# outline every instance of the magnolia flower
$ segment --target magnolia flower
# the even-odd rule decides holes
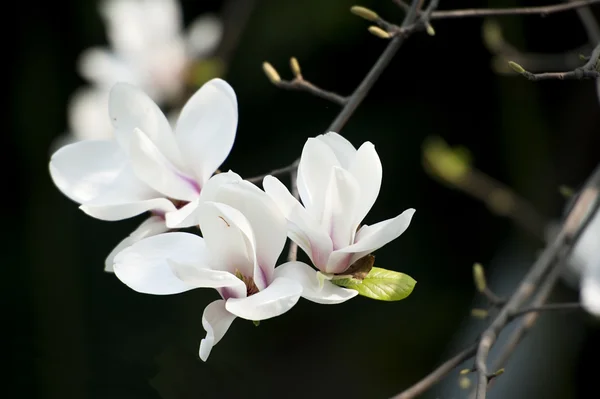
[[[211,16],[203,16],[194,21],[185,35],[182,28],[183,24],[180,5],[176,0],[107,0],[101,3],[100,13],[106,25],[107,36],[111,49],[91,48],[83,53],[80,60],[80,73],[99,87],[110,87],[118,81],[124,81],[140,87],[158,102],[169,101],[180,96],[185,84],[184,73],[191,62],[208,56],[215,48],[221,39],[222,27],[219,21]]]
[[[572,270],[580,277],[581,301],[584,308],[590,313],[600,318],[600,217],[600,211],[597,211],[579,238],[570,256],[569,261]]]
[[[219,202],[206,201],[198,205],[197,212],[203,237],[187,233],[171,232],[144,239],[125,249],[116,256],[114,270],[117,277],[131,288],[139,292],[158,295],[175,294],[197,288],[216,288],[222,298],[211,303],[205,308],[202,323],[207,333],[200,345],[199,356],[205,362],[213,348],[222,338],[236,317],[256,321],[267,319],[283,314],[295,305],[301,295],[321,303],[340,303],[357,295],[356,291],[338,287],[327,281],[321,290],[314,272],[308,265],[298,262],[289,262],[275,269],[275,264],[283,248],[286,238],[286,221],[270,198],[254,185],[245,181],[237,181],[219,186],[215,191],[214,199]]]
[[[398,216],[372,225],[359,225],[374,204],[380,190],[382,175],[382,165],[372,143],[366,141],[357,151],[347,139],[333,132],[308,139],[303,149],[298,169],[297,185],[304,207],[294,198],[280,181],[271,175],[264,178],[263,185],[268,195],[272,197],[288,221],[288,236],[305,251],[315,266],[322,272],[328,274],[341,274],[356,261],[400,236],[408,227],[415,209],[408,209]]]
[[[237,101],[233,89],[223,80],[213,79],[200,88],[183,107],[173,132],[165,116],[154,102],[140,90],[129,84],[118,84],[110,91],[109,106],[109,115],[115,131],[115,141],[82,141],[65,146],[53,154],[50,163],[50,172],[54,182],[64,194],[81,205],[81,209],[89,215],[99,219],[111,221],[133,217],[149,210],[167,222],[161,229],[191,226],[197,224],[194,211],[200,201],[211,198],[211,186],[217,187],[221,182],[241,179],[234,173],[221,173],[208,180],[229,154],[235,138],[237,123]],[[146,232],[141,237],[160,231],[155,222],[150,229],[146,223],[138,229]],[[140,238],[140,234],[134,234],[133,240]]]

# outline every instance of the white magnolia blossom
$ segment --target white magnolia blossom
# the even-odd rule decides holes
[[[600,211],[597,211],[578,240],[570,256],[569,262],[571,269],[580,277],[581,301],[584,308],[590,313],[600,318]]]
[[[303,249],[317,268],[324,273],[342,273],[357,260],[367,255],[401,235],[408,227],[415,209],[408,209],[398,216],[369,226],[360,224],[373,205],[379,193],[382,176],[382,165],[372,143],[366,141],[357,151],[350,142],[335,132],[308,139],[303,149],[298,169],[297,184],[303,207],[279,180],[271,175],[264,178],[263,185],[268,195],[272,197],[288,221],[288,236]]]
[[[196,19],[184,33],[181,8],[177,0],[106,0],[101,3],[100,13],[106,26],[109,48],[91,48],[83,52],[79,60],[78,68],[81,75],[90,81],[91,85],[76,91],[69,101],[68,114],[70,133],[59,139],[57,144],[62,145],[75,141],[87,139],[112,139],[113,133],[107,112],[109,90],[116,82],[126,82],[137,86],[150,95],[152,99],[162,105],[166,102],[171,102],[181,96],[185,87],[185,74],[192,62],[205,58],[211,54],[221,40],[223,26],[215,16],[202,16]]]
[[[202,321],[207,334],[201,342],[199,354],[201,359],[206,361],[212,349],[222,338],[236,317],[256,321],[267,319],[280,315],[293,307],[301,296],[320,303],[339,303],[356,296],[356,291],[338,287],[328,281],[320,288],[313,268],[300,262],[290,262],[275,268],[276,262],[284,246],[286,238],[286,220],[269,197],[261,190],[247,181],[236,181],[220,185],[215,191],[214,200],[201,203],[196,210],[203,237],[187,233],[174,232],[157,235],[140,241],[125,249],[116,256],[114,270],[117,277],[131,288],[139,292],[158,295],[175,294],[201,287],[216,288],[222,298],[211,303],[205,308]]]
[[[223,80],[213,79],[201,87],[188,101],[182,109],[174,131],[158,106],[141,90],[129,84],[119,83],[110,91],[109,114],[115,133],[115,139],[110,141],[86,140],[65,146],[54,153],[50,162],[50,172],[54,182],[64,194],[81,205],[81,209],[89,215],[99,219],[111,221],[129,218],[150,210],[167,223],[162,225],[155,219],[144,224],[130,237],[128,242],[171,228],[188,227],[197,224],[194,211],[200,201],[211,199],[212,188],[224,182],[241,178],[234,173],[223,173],[210,177],[227,157],[235,139],[238,118],[236,97],[232,88]]]

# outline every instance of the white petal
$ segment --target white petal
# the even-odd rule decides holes
[[[219,43],[223,34],[223,25],[217,17],[210,15],[203,15],[194,20],[190,25],[188,29],[187,42],[187,50],[190,58],[203,58],[212,53]]]
[[[343,288],[336,285],[327,280],[320,282],[317,277],[317,272],[309,266],[301,262],[289,262],[279,266],[275,270],[274,277],[285,277],[298,282],[303,288],[302,297],[313,302],[324,304],[338,304],[346,301],[356,296],[359,291]]]
[[[173,232],[174,233],[166,233],[146,238],[125,249],[116,256],[114,262],[114,272],[119,279],[131,288],[138,292],[159,295],[175,294],[193,289],[197,287],[178,278],[169,262],[174,262],[184,265],[198,265],[198,267],[209,264],[209,256],[203,239],[193,234]]]
[[[198,197],[192,201],[180,208],[174,211],[165,214],[166,225],[170,228],[183,228],[195,226],[199,224],[197,212],[197,208],[200,202]]]
[[[68,116],[70,129],[77,140],[114,140],[113,129],[108,112],[108,91],[96,88],[91,88],[87,87],[78,89],[69,99],[68,110]]]
[[[213,79],[202,86],[188,101],[183,108],[179,117],[175,131],[178,144],[187,163],[194,172],[196,177],[201,184],[207,181],[219,166],[224,162],[232,148],[236,133],[238,118],[237,102],[235,93],[229,84],[220,79]]]
[[[596,271],[598,272],[588,275],[584,276],[581,283],[581,301],[584,308],[590,313],[597,317],[600,317],[600,272]],[[594,267],[600,270],[600,263]]]
[[[324,271],[330,254],[332,252],[333,246],[330,236],[316,223],[314,219],[291,194],[283,184],[276,178],[272,176],[266,176],[262,183],[265,191],[274,201],[288,221],[288,235],[290,239],[300,246],[310,258],[315,266]]]
[[[347,171],[339,167],[333,167],[330,173],[330,182],[327,191],[323,213],[322,227],[328,231],[333,243],[333,250],[345,247],[353,243],[356,226],[355,220],[353,218],[360,194],[359,187],[354,176]]]
[[[153,210],[160,214],[173,211],[176,209],[172,202],[168,200],[151,188],[137,178],[130,166],[126,166],[121,172],[117,178],[111,182],[110,187],[102,192],[102,194],[90,201],[85,202],[80,208],[87,214],[98,219],[111,221],[124,219],[135,216],[146,211]]]
[[[300,196],[304,205],[309,213],[314,216],[317,221],[321,221],[327,187],[328,187],[331,169],[335,166],[341,166],[332,149],[324,142],[318,139],[313,138],[309,138],[305,144],[302,153],[299,165],[298,172],[297,184]]]
[[[203,202],[198,205],[198,217],[203,236],[210,251],[212,268],[229,272],[235,274],[237,270],[247,277],[254,276],[255,256],[253,252],[253,245],[249,240],[247,234],[252,235],[251,228],[241,213],[227,205],[213,202]],[[244,230],[239,227],[241,225]]]
[[[370,226],[364,225],[358,232],[355,239],[355,244],[349,246],[335,251],[331,254],[327,268],[327,273],[341,273],[357,260],[370,253],[380,248],[400,236],[408,227],[415,212],[415,209],[408,209],[393,219],[389,219]],[[348,259],[349,253],[352,256]]]
[[[198,197],[200,189],[195,180],[181,171],[165,157],[160,150],[149,138],[146,134],[135,127],[133,136],[130,142],[130,154],[133,167],[136,174],[139,178],[151,187],[168,197],[186,201],[190,201]]]
[[[278,277],[266,288],[255,294],[245,298],[232,298],[227,300],[226,305],[227,310],[237,316],[244,319],[257,321],[271,318],[283,314],[293,307],[297,302],[302,292],[302,286],[298,283],[285,277]]]
[[[167,118],[151,98],[138,88],[130,84],[124,83],[118,83],[112,87],[109,96],[109,115],[115,131],[115,136],[124,149],[129,150],[132,137],[136,128],[142,131],[156,146],[165,157],[178,168],[182,169],[181,156]]]
[[[382,178],[382,166],[378,155],[372,143],[366,141],[358,150],[355,157],[348,170],[355,178],[360,188],[360,198],[353,218],[355,222],[354,229],[356,229],[360,223],[365,217],[371,209],[377,198],[380,190]]]
[[[267,283],[271,281],[273,270],[287,240],[287,223],[285,218],[271,198],[263,191],[253,184],[247,181],[240,181],[222,185],[217,192],[215,201],[229,205],[240,211],[249,222],[253,232],[256,245],[256,255],[259,267],[266,276]]]
[[[242,180],[242,178],[238,174],[232,171],[220,173],[214,175],[206,182],[202,188],[200,195],[200,201],[215,201],[216,195],[220,186],[227,183],[238,182]]]
[[[121,81],[133,84],[140,84],[139,78],[129,63],[115,54],[103,48],[89,48],[82,53],[78,61],[78,69],[80,74],[89,81],[93,82],[95,86],[108,90],[117,82]]]
[[[202,324],[207,333],[205,338],[200,342],[199,356],[201,360],[206,361],[212,349],[223,337],[236,317],[236,316],[228,312],[225,307],[225,300],[217,300],[207,306],[204,311],[202,319]]]
[[[51,177],[58,188],[67,196],[74,201],[81,203],[92,200],[109,188],[121,172],[127,163],[126,155],[114,141],[83,141],[62,147],[52,155],[49,166]]]
[[[242,298],[246,297],[247,289],[245,283],[240,279],[230,272],[219,270],[215,270],[208,268],[208,264],[186,264],[171,260],[167,260],[175,276],[180,280],[191,286],[199,288],[228,288],[231,297]]]
[[[348,169],[354,160],[357,151],[355,148],[347,139],[335,132],[329,132],[320,136],[315,137],[328,145],[332,150],[335,154],[340,164],[344,169]]]
[[[114,259],[116,255],[126,248],[145,238],[166,232],[168,229],[163,218],[156,216],[152,216],[144,221],[143,223],[126,238],[119,243],[110,253],[105,261],[105,272],[113,272]]]

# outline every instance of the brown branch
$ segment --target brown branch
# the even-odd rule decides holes
[[[249,178],[245,179],[250,182],[255,183],[262,183],[262,181],[265,177],[269,175],[276,176],[285,174],[290,173],[295,170],[296,170],[298,166],[298,162],[295,162],[290,165],[281,168],[275,169],[267,173]]]
[[[464,350],[445,362],[421,380],[406,390],[392,397],[391,399],[411,399],[416,397],[426,391],[438,382],[450,372],[464,361],[467,360],[475,355],[477,348],[477,344],[474,344]]]
[[[547,246],[520,284],[515,292],[490,325],[484,332],[479,343],[475,361],[478,377],[476,392],[478,399],[485,399],[488,386],[488,376],[487,359],[491,348],[500,332],[511,320],[511,315],[518,312],[532,292],[539,288],[544,276],[551,272],[555,277],[546,285],[546,289],[551,290],[558,277],[558,268],[564,258],[573,247],[582,231],[586,228],[590,218],[594,214],[599,203],[598,198],[598,187],[600,187],[600,164],[586,183],[582,192],[566,219],[558,235],[551,244]]]
[[[569,3],[546,6],[528,7],[522,7],[495,9],[470,9],[450,10],[436,11],[432,13],[431,20],[458,18],[480,17],[497,16],[524,15],[535,15],[546,16],[552,14],[588,6],[599,3],[600,0],[582,0],[578,1],[573,1]],[[407,9],[407,4],[401,0],[392,0],[403,9]]]
[[[536,305],[524,308],[512,314],[511,317],[512,319],[519,317],[532,313],[536,313],[552,311],[578,310],[582,309],[581,303],[558,303],[556,304]]]
[[[345,97],[333,92],[322,89],[313,84],[312,83],[301,78],[296,78],[290,81],[282,80],[278,82],[272,82],[279,88],[290,90],[303,91],[324,99],[336,104],[343,106],[348,102],[348,97]]]

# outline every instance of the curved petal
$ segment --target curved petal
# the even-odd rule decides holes
[[[215,270],[207,268],[206,264],[202,265],[194,264],[185,264],[172,260],[167,260],[175,276],[180,280],[196,288],[228,288],[231,297],[242,298],[246,297],[247,291],[245,283],[240,279],[230,272],[219,270]]]
[[[334,250],[345,247],[353,243],[356,230],[356,224],[353,216],[360,196],[359,186],[354,176],[347,171],[339,167],[333,167],[330,174],[330,180],[325,199],[325,204],[323,212],[323,219],[321,224],[324,229],[328,231],[333,243]]]
[[[165,214],[166,225],[170,228],[183,228],[195,226],[199,224],[197,213],[197,209],[200,202],[198,197],[196,199],[188,203],[182,207],[174,211]]]
[[[84,203],[95,198],[111,187],[127,163],[126,155],[114,141],[83,141],[62,147],[52,155],[49,165],[50,174],[55,184],[67,197],[79,203]]]
[[[238,174],[230,170],[231,171],[216,174],[211,177],[204,185],[201,190],[200,197],[200,201],[215,201],[216,195],[220,186],[227,183],[238,182],[242,180],[242,179]]]
[[[349,246],[335,251],[330,256],[326,271],[329,273],[341,273],[350,265],[364,256],[373,252],[400,236],[408,227],[415,212],[415,209],[407,209],[403,213],[392,219],[386,220],[370,226],[364,225],[358,232],[355,239],[355,244]],[[350,260],[347,259],[348,254],[352,254]]]
[[[120,220],[135,216],[146,211],[152,210],[162,214],[173,211],[176,209],[172,202],[168,200],[139,180],[135,175],[131,167],[127,166],[111,184],[109,189],[105,190],[102,194],[90,201],[85,202],[80,208],[87,214],[98,219],[110,221]]]
[[[196,286],[180,279],[174,272],[170,262],[181,264],[195,265],[199,268],[209,264],[209,256],[203,239],[193,234],[173,232],[161,234],[141,240],[121,252],[115,257],[114,272],[120,280],[134,290],[143,293],[161,295],[176,294],[196,288]]]
[[[164,156],[160,150],[150,139],[146,134],[135,127],[130,143],[130,154],[133,167],[136,174],[139,178],[151,187],[169,197],[181,200],[190,201],[198,197],[201,189],[192,177],[186,175],[182,172]]]
[[[240,181],[222,185],[215,196],[215,201],[226,204],[240,211],[249,222],[253,232],[256,245],[256,254],[258,265],[266,276],[267,283],[271,281],[273,270],[286,242],[287,236],[286,220],[273,201],[266,193],[253,184],[247,181]]]
[[[347,139],[335,132],[329,132],[320,136],[315,137],[320,140],[329,146],[334,153],[342,168],[348,169],[353,162],[357,151],[356,149]]]
[[[330,236],[315,222],[313,218],[291,194],[285,186],[276,178],[272,176],[266,176],[263,181],[263,186],[265,191],[273,200],[288,221],[288,235],[290,239],[300,246],[309,257],[315,266],[324,271],[330,254],[333,249],[333,245]]]
[[[105,261],[105,272],[113,272],[114,259],[118,253],[137,242],[145,238],[163,233],[168,230],[162,217],[152,216],[146,220],[135,230],[115,247],[108,256]]]
[[[223,25],[217,17],[212,15],[202,15],[193,21],[188,28],[188,31],[186,40],[188,56],[196,59],[205,57],[212,53],[219,43],[223,34]]]
[[[228,156],[232,148],[236,133],[238,118],[237,102],[235,93],[229,84],[220,79],[213,79],[202,86],[188,101],[183,108],[176,125],[175,135],[183,156],[199,182],[203,185]]]
[[[205,338],[200,342],[199,356],[201,360],[206,361],[212,349],[223,337],[236,317],[236,316],[228,312],[225,307],[225,300],[218,300],[209,304],[205,309],[202,318],[202,324],[207,333]]]
[[[263,320],[278,316],[286,312],[296,304],[302,292],[302,286],[298,283],[285,277],[278,277],[266,288],[255,294],[245,298],[232,298],[227,300],[226,305],[226,310],[241,318],[254,321]]]
[[[360,195],[353,218],[354,222],[353,229],[355,230],[371,209],[377,198],[380,190],[382,178],[382,166],[378,155],[372,143],[364,142],[356,153],[356,155],[348,170],[355,178],[360,188]]]
[[[213,202],[203,202],[198,205],[198,219],[202,233],[211,254],[211,264],[213,269],[226,271],[234,274],[238,272],[247,277],[254,276],[255,256],[253,252],[253,242],[249,242],[248,233],[252,238],[252,231],[247,221],[240,212],[227,205]]]
[[[280,277],[290,278],[303,286],[302,297],[313,302],[324,304],[338,304],[346,301],[356,296],[359,291],[340,287],[332,283],[328,280],[324,280],[321,284],[317,278],[317,272],[309,266],[301,262],[289,262],[277,267],[274,274],[275,278]]]
[[[302,153],[298,169],[298,173],[297,184],[300,196],[304,205],[307,210],[317,221],[321,222],[327,188],[329,183],[330,171],[334,166],[341,167],[333,150],[324,142],[318,139],[313,138],[309,138],[305,144]]]
[[[128,151],[136,128],[142,131],[149,138],[165,157],[179,169],[183,167],[180,153],[167,118],[151,98],[138,88],[130,84],[124,83],[117,83],[111,89],[109,95],[109,115],[114,128],[117,140],[124,149]]]

